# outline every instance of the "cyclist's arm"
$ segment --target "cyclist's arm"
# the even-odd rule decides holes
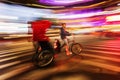
[[[67,31],[63,29],[61,29],[61,34],[66,36],[70,36],[71,34]]]
[[[71,34],[71,32],[70,34],[67,30],[65,34],[68,36],[72,35]]]

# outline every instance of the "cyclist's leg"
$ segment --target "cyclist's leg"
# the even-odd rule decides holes
[[[64,40],[63,38],[64,43],[65,43],[66,55],[68,55],[72,54],[69,49],[69,45],[68,40],[66,37]]]
[[[34,51],[35,49],[36,53],[39,47],[39,43],[37,41],[33,41]]]

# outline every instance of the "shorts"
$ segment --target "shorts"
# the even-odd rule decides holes
[[[63,40],[65,45],[70,45],[68,43],[68,39],[66,38],[64,39]]]

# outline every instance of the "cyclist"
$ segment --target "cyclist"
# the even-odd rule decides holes
[[[69,55],[73,53],[69,51],[69,45],[67,37],[68,36],[72,35],[66,30],[66,23],[61,23],[62,28],[61,26],[60,30],[60,34],[61,38],[64,42],[66,50],[66,55]]]
[[[51,27],[51,22],[47,20],[36,20],[38,21],[31,22],[32,29],[33,35],[33,42],[36,52],[38,49],[39,44],[42,50],[49,50],[53,52],[54,54],[54,51],[52,47],[52,46],[49,41],[49,37],[44,34],[46,34],[46,30]]]

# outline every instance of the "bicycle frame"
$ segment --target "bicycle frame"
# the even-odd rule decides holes
[[[72,36],[72,40],[71,40],[67,38],[69,46],[74,43],[75,43],[75,39],[73,35]],[[64,43],[60,46],[61,50],[66,44]]]

